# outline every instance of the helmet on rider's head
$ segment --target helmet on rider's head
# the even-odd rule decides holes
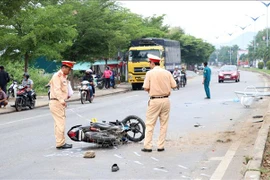
[[[23,75],[24,76],[28,79],[30,76],[26,71]]]
[[[178,69],[180,67],[176,66],[175,65],[175,69]]]
[[[94,72],[90,69],[88,69],[84,72],[88,74],[90,74]]]

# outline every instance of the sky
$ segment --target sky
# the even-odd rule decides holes
[[[129,0],[118,1],[122,6],[131,10],[131,12],[142,15],[144,17],[149,17],[149,16],[166,14],[164,21],[164,23],[172,27],[179,26],[184,29],[185,33],[202,39],[212,44],[229,45],[231,40],[232,40],[246,32],[257,32],[266,28],[266,27],[270,27],[269,19],[270,11],[262,2],[258,1],[192,1],[150,1],[139,0],[135,1]],[[255,22],[251,17],[255,18],[259,17]],[[270,1],[262,1],[268,4]],[[247,27],[243,30],[239,27]],[[267,19],[267,13],[269,14]],[[227,35],[232,33],[232,35]],[[270,31],[269,36],[270,38]]]

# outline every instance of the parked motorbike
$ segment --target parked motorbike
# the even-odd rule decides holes
[[[105,78],[97,76],[96,78],[97,84],[98,89],[103,89],[105,85]]]
[[[126,143],[128,140],[134,142],[138,142],[143,140],[145,136],[145,124],[143,120],[137,116],[133,115],[131,115],[120,121],[116,120],[115,122],[111,122],[107,123],[104,120],[102,123],[96,122],[90,122],[90,124],[85,126],[79,125],[73,126],[67,133],[70,139],[74,141],[80,141],[90,143],[94,143],[100,145],[108,147],[110,146],[119,145]]]
[[[16,99],[17,94],[18,82],[17,81],[13,79],[13,76],[12,78],[12,83],[9,87],[7,93],[7,98],[8,100],[10,96],[15,97]]]
[[[87,101],[89,101],[91,103],[93,101],[93,97],[90,97],[90,91],[92,91],[89,86],[90,86],[90,82],[88,81],[82,81],[81,83],[81,87],[79,89],[80,94],[81,98],[81,103],[83,104]]]
[[[178,76],[174,75],[174,79],[176,82],[177,87],[176,87],[179,91],[180,85],[179,84],[179,80]]]
[[[31,109],[33,109],[35,106],[36,98],[36,94],[34,90],[31,91],[31,98],[32,100],[30,101],[29,97],[26,90],[27,90],[27,87],[25,86],[20,85],[18,88],[17,95],[15,102],[15,105],[16,111],[20,111],[24,108],[29,107]]]

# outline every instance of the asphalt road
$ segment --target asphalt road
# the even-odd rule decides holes
[[[140,151],[143,147],[143,143],[130,143],[126,145],[110,148],[102,148],[91,144],[74,142],[67,137],[67,143],[73,143],[73,148],[68,150],[56,150],[53,126],[53,120],[48,107],[8,114],[0,115],[0,138],[1,142],[0,167],[0,179],[240,179],[243,175],[245,161],[251,156],[253,145],[261,123],[253,123],[259,119],[253,119],[252,116],[263,115],[267,108],[269,101],[266,97],[253,103],[250,108],[244,108],[238,100],[233,91],[242,91],[248,86],[266,86],[264,76],[254,73],[242,71],[240,83],[230,82],[218,83],[216,69],[213,69],[211,85],[210,85],[212,100],[204,99],[205,95],[202,83],[202,76],[197,76],[189,79],[188,84],[185,88],[173,91],[170,97],[171,103],[171,112],[165,152],[157,152],[155,146],[152,153],[145,153]],[[145,119],[148,96],[145,91],[134,91],[126,93],[96,98],[92,104],[81,105],[79,101],[68,104],[66,130],[77,124],[88,124],[91,118],[96,118],[100,121],[108,121],[121,120],[130,115],[136,115]],[[89,150],[96,151],[96,157],[92,159],[83,158],[84,153]],[[121,169],[117,172],[111,172],[111,166],[116,162]],[[156,124],[154,143],[157,139],[159,130],[159,123]],[[194,127],[197,122],[202,126]]]

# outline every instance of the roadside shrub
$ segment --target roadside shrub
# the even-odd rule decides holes
[[[270,61],[267,61],[266,66],[269,71],[270,69]]]
[[[264,65],[264,63],[263,62],[259,62],[258,65],[258,66],[259,69],[263,69]]]
[[[52,74],[44,74],[44,70],[40,69],[37,69],[29,67],[28,70],[29,76],[30,74],[30,79],[32,79],[34,83],[34,90],[36,91],[37,95],[42,95],[46,94],[48,89],[43,87],[48,83],[52,76]],[[23,79],[24,69],[24,61],[21,62],[17,61],[8,61],[4,64],[5,70],[5,71],[9,73],[10,77],[16,79],[19,85],[20,85]],[[12,83],[12,79],[8,84],[8,86]]]

